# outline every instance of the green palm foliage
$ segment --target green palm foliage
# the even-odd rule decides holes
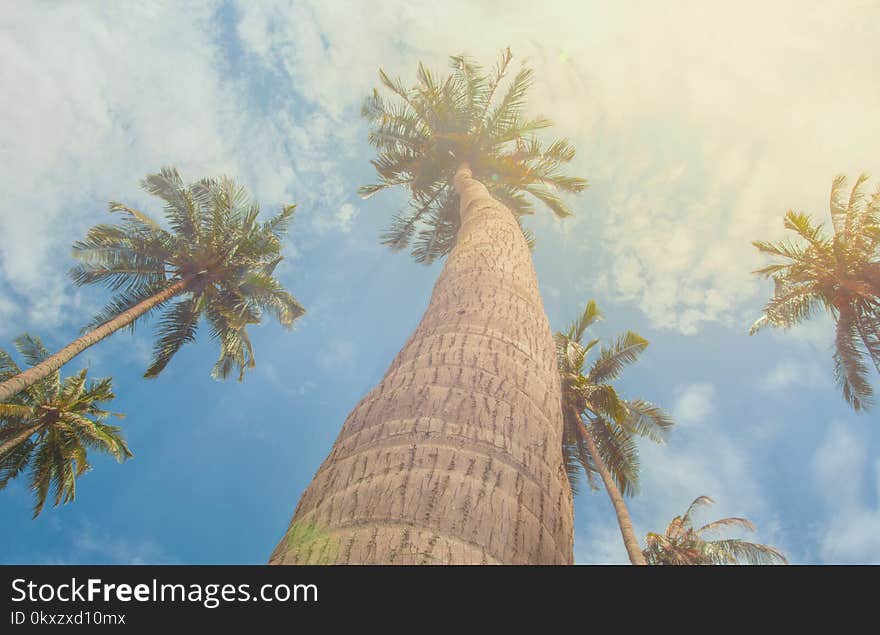
[[[648,563],[655,565],[715,565],[745,563],[754,565],[761,564],[788,563],[786,557],[774,547],[738,539],[728,539],[706,540],[707,537],[723,529],[736,528],[755,531],[754,525],[745,518],[724,518],[709,523],[698,528],[694,528],[691,516],[698,507],[713,504],[713,500],[706,496],[700,496],[692,502],[683,516],[676,516],[669,524],[664,535],[649,533],[646,540],[647,547],[643,552]]]
[[[76,285],[103,284],[117,293],[109,305],[95,318],[92,327],[102,324],[175,283],[184,281],[184,290],[175,303],[165,309],[159,320],[153,359],[144,376],[156,377],[185,343],[194,340],[200,319],[204,316],[221,351],[212,373],[215,378],[226,378],[235,368],[241,381],[246,369],[254,367],[254,354],[246,326],[259,323],[266,311],[288,329],[305,310],[274,276],[274,270],[281,261],[281,241],[292,218],[295,205],[285,206],[278,215],[258,223],[259,207],[231,178],[205,178],[186,186],[175,168],[163,168],[159,173],[146,176],[141,187],[163,200],[167,229],[142,212],[115,201],[110,204],[110,212],[122,215],[121,224],[94,226],[84,240],[74,243],[74,255],[81,262],[70,271]]]
[[[798,235],[799,242],[785,241],[774,242],[758,241],[753,243],[761,252],[784,260],[759,269],[755,273],[774,280],[774,294],[764,308],[764,315],[752,325],[751,334],[767,325],[787,329],[808,319],[821,309],[830,313],[836,323],[835,354],[835,374],[847,402],[856,410],[869,406],[874,394],[868,375],[868,360],[880,373],[880,187],[870,198],[864,193],[867,176],[862,174],[851,190],[847,191],[847,179],[842,175],[834,179],[830,199],[832,232],[830,236],[806,215],[789,210],[785,216],[785,227]]]
[[[121,462],[132,456],[119,428],[105,423],[109,415],[122,416],[103,409],[101,405],[114,399],[110,377],[88,381],[86,369],[63,379],[58,372],[31,386],[0,406],[0,490],[30,466],[30,487],[35,496],[34,518],[40,514],[50,493],[55,506],[75,500],[77,478],[90,469],[87,450],[106,452]],[[15,340],[16,349],[31,366],[48,358],[49,353],[38,338],[25,334]],[[9,353],[0,349],[0,381],[22,372]]]
[[[616,485],[624,495],[630,496],[638,491],[639,457],[635,437],[646,437],[655,442],[663,442],[674,423],[661,408],[641,399],[626,400],[619,395],[611,383],[619,377],[626,366],[637,361],[649,342],[634,332],[628,331],[607,345],[601,346],[598,355],[585,371],[588,355],[599,343],[598,339],[583,342],[586,329],[603,316],[592,299],[578,320],[572,323],[567,332],[555,334],[558,365],[562,386],[564,421],[563,452],[572,488],[577,491],[581,469],[586,473],[590,486],[595,489],[596,462],[586,447],[577,426],[585,426],[595,441],[601,459],[610,472]]]
[[[580,192],[588,185],[584,179],[565,175],[562,168],[576,156],[573,145],[563,138],[545,147],[534,133],[551,125],[550,119],[524,116],[526,97],[533,80],[532,70],[524,66],[507,82],[512,60],[511,51],[506,49],[490,73],[464,55],[450,57],[451,74],[439,77],[419,63],[417,84],[410,89],[380,70],[380,81],[393,95],[386,101],[376,89],[365,101],[361,112],[370,124],[369,141],[380,153],[372,162],[378,174],[378,183],[359,188],[365,198],[383,189],[401,185],[410,189],[410,209],[396,215],[382,242],[397,251],[412,246],[412,255],[418,262],[429,263],[447,254],[452,248],[459,225],[459,198],[453,187],[453,175],[464,162],[497,200],[505,204],[517,218],[534,212],[532,198],[546,205],[558,218],[572,214],[558,194],[565,192]]]

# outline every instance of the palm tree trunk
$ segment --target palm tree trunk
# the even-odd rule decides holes
[[[31,426],[25,428],[19,433],[4,441],[0,445],[0,458],[4,457],[7,453],[28,439],[32,435],[38,432],[43,427],[47,425],[45,421],[41,421]]]
[[[350,413],[331,451],[302,495],[289,528],[269,559],[274,564],[309,562],[427,564],[530,563],[572,563],[573,504],[561,453],[561,395],[552,336],[542,304],[528,246],[512,213],[490,195],[465,164],[458,169],[454,183],[460,198],[461,225],[456,242],[435,285],[429,305],[421,321],[380,382]],[[294,540],[298,527],[316,528],[322,534],[322,549],[305,548]]]
[[[622,536],[631,564],[636,565],[647,565],[638,540],[635,534],[629,513],[624,499],[599,453],[591,434],[584,425],[576,425],[596,468],[602,479],[615,511]]]
[[[152,309],[184,291],[191,279],[187,278],[178,281],[163,290],[144,300],[117,316],[78,338],[42,362],[0,384],[0,402],[18,393],[52,374],[81,352],[131,323]]]

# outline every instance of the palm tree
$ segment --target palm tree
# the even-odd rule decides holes
[[[602,316],[594,300],[589,300],[581,317],[573,322],[566,333],[559,332],[555,335],[558,367],[561,379],[564,424],[563,451],[572,488],[576,490],[580,469],[585,470],[591,486],[595,488],[592,475],[599,474],[614,508],[625,546],[632,565],[646,565],[624,498],[638,491],[639,458],[634,436],[646,437],[656,442],[662,442],[673,425],[672,420],[660,408],[640,399],[628,401],[620,397],[610,382],[618,378],[624,367],[636,361],[648,345],[648,341],[630,330],[607,346],[603,346],[588,371],[583,370],[588,354],[600,341],[595,338],[584,345],[583,340],[586,329]]]
[[[508,79],[512,58],[508,49],[489,74],[466,56],[451,57],[452,73],[441,78],[419,64],[417,85],[409,89],[380,70],[380,80],[392,97],[387,100],[375,90],[362,107],[370,126],[369,141],[377,150],[378,183],[360,189],[364,197],[393,186],[407,187],[411,208],[395,217],[383,241],[393,249],[411,247],[414,259],[426,263],[447,256],[424,317],[381,381],[350,413],[331,452],[300,499],[292,522],[315,522],[339,539],[338,563],[568,563],[572,561],[572,502],[561,455],[562,420],[552,335],[541,301],[527,240],[517,220],[532,209],[531,196],[561,218],[571,214],[558,192],[581,192],[587,182],[564,174],[563,166],[574,158],[574,147],[563,138],[545,147],[534,134],[551,124],[545,117],[524,118],[523,111],[533,72],[525,66]],[[269,560],[274,563],[304,561],[281,540]]]
[[[830,207],[833,233],[829,236],[806,215],[789,210],[785,216],[785,227],[795,232],[803,242],[795,244],[790,241],[771,242],[757,241],[753,243],[761,252],[784,259],[784,263],[773,263],[754,272],[775,281],[774,295],[764,307],[764,314],[751,328],[751,335],[767,325],[787,329],[811,317],[820,307],[831,314],[836,323],[835,374],[847,402],[856,410],[870,406],[873,396],[865,356],[880,373],[880,187],[869,199],[863,190],[868,176],[862,174],[847,195],[847,180],[843,175],[834,179],[831,192]]]
[[[74,244],[73,253],[80,263],[70,271],[75,285],[105,284],[117,294],[93,321],[88,332],[32,368],[0,383],[0,402],[51,375],[76,355],[127,325],[134,329],[135,322],[179,295],[180,299],[160,316],[153,360],[144,377],[157,377],[180,347],[195,338],[198,322],[205,316],[220,347],[220,356],[212,371],[214,378],[226,378],[235,367],[240,381],[246,369],[254,367],[254,356],[246,326],[261,322],[263,312],[269,312],[287,329],[305,311],[272,274],[281,260],[281,240],[293,215],[295,205],[285,206],[279,214],[262,223],[257,222],[260,207],[249,199],[247,192],[230,178],[202,179],[186,187],[175,168],[166,168],[143,179],[142,188],[163,200],[168,231],[143,212],[113,201],[109,210],[124,217],[120,225],[98,225],[90,229],[85,239]]]
[[[691,516],[698,506],[714,504],[713,500],[706,496],[700,496],[692,502],[683,516],[676,516],[669,524],[664,535],[649,533],[646,539],[647,547],[644,552],[644,557],[650,565],[705,565],[736,564],[740,562],[751,564],[767,564],[780,563],[787,564],[787,560],[781,552],[772,546],[750,542],[739,539],[706,540],[704,537],[724,528],[740,528],[755,532],[755,526],[745,518],[723,518],[694,529]]]
[[[109,453],[121,462],[132,456],[119,428],[104,422],[111,414],[99,405],[114,400],[111,378],[87,381],[87,370],[83,370],[62,380],[58,370],[15,395],[11,400],[0,404],[0,489],[4,489],[9,482],[18,476],[30,464],[30,486],[35,495],[34,519],[40,514],[52,488],[55,506],[75,500],[76,479],[91,468],[86,454],[89,449]],[[32,367],[50,356],[39,338],[24,334],[15,340],[16,349]],[[20,369],[6,351],[0,350],[0,381],[21,373]]]

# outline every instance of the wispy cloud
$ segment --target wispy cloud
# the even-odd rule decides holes
[[[125,536],[113,534],[87,520],[80,519],[76,522],[64,524],[63,528],[57,520],[53,523],[52,532],[55,536],[55,540],[41,551],[27,554],[21,561],[28,564],[50,564],[54,565],[77,564],[128,564],[132,565],[153,564],[172,564],[177,561],[153,538],[141,536]],[[11,562],[19,561],[20,557],[13,553],[8,557]]]
[[[681,390],[673,410],[676,421],[684,425],[697,425],[703,423],[714,410],[715,388],[711,383],[696,383],[688,385]]]
[[[0,176],[5,202],[0,212],[0,313],[4,329],[80,324],[91,311],[71,288],[64,273],[69,266],[69,244],[91,224],[107,221],[106,200],[123,200],[156,215],[161,207],[137,187],[140,178],[163,165],[176,164],[186,180],[220,174],[234,174],[271,211],[282,203],[301,202],[300,215],[314,221],[297,224],[297,232],[313,227],[320,231],[348,230],[357,213],[335,161],[351,144],[341,140],[346,131],[321,112],[294,112],[263,94],[246,68],[234,74],[223,45],[221,5],[209,2],[189,2],[185,12],[175,2],[156,2],[131,8],[112,4],[41,5],[23,4],[0,15],[0,54],[5,59],[0,85],[6,97],[0,104],[5,131],[0,156],[5,168]],[[329,206],[337,210],[326,223],[319,218]]]
[[[866,425],[853,422],[834,421],[828,427],[825,439],[817,449],[813,458],[814,478],[814,490],[824,502],[827,509],[826,520],[821,530],[820,547],[823,560],[829,563],[880,563],[880,478],[880,460],[869,460]]]
[[[356,355],[356,348],[354,344],[348,340],[336,339],[330,341],[318,352],[316,360],[319,367],[326,371],[348,368],[352,368]]]
[[[343,203],[334,214],[323,214],[314,216],[312,222],[312,226],[317,233],[322,234],[332,231],[338,231],[342,233],[349,233],[352,228],[354,220],[358,217],[359,209],[350,203]]]
[[[809,388],[816,388],[828,386],[831,382],[830,363],[824,365],[813,359],[804,360],[784,359],[777,363],[760,384],[760,388],[765,391],[785,391],[797,386]]]

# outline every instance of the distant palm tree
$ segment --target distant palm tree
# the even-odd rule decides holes
[[[706,496],[701,496],[693,501],[683,516],[676,516],[669,524],[664,535],[649,533],[646,540],[647,546],[643,554],[650,565],[713,565],[745,563],[750,564],[760,564],[787,563],[785,556],[777,549],[767,545],[749,542],[739,539],[706,540],[704,537],[724,528],[742,528],[754,532],[755,526],[745,518],[724,518],[707,524],[697,529],[693,527],[691,515],[698,506],[714,504],[712,499]]]
[[[108,415],[123,416],[104,410],[99,404],[114,400],[111,378],[87,381],[87,370],[83,370],[63,380],[57,371],[35,383],[0,405],[0,490],[30,465],[30,485],[35,497],[34,518],[41,513],[51,487],[55,505],[75,500],[76,479],[91,468],[86,456],[88,449],[107,452],[121,462],[132,456],[119,428],[105,423]],[[16,348],[31,366],[44,362],[50,355],[38,338],[25,334],[15,340]],[[6,351],[0,350],[0,381],[21,373],[20,369]]]
[[[753,243],[761,252],[783,258],[786,262],[766,266],[754,272],[775,281],[774,295],[764,308],[764,314],[751,328],[751,334],[768,325],[787,329],[809,318],[821,307],[830,313],[836,322],[836,350],[834,356],[836,376],[847,402],[856,410],[869,406],[873,396],[865,358],[880,372],[880,188],[869,198],[865,195],[864,186],[868,178],[863,173],[847,196],[847,179],[842,175],[834,179],[831,192],[830,205],[833,234],[827,237],[821,224],[816,226],[807,215],[789,210],[785,216],[785,227],[795,232],[805,243],[757,241]]]
[[[254,357],[246,326],[261,322],[263,312],[269,312],[287,329],[305,311],[272,274],[281,260],[281,238],[288,228],[295,206],[287,206],[276,216],[262,223],[257,222],[260,207],[248,197],[247,192],[230,178],[202,179],[186,187],[175,168],[163,168],[159,173],[146,176],[141,187],[165,201],[165,215],[170,231],[142,212],[116,202],[110,203],[110,212],[122,214],[122,224],[93,226],[84,240],[75,243],[72,250],[81,263],[70,271],[76,285],[104,284],[118,294],[93,321],[88,332],[32,368],[0,384],[0,402],[53,373],[79,353],[125,326],[134,327],[135,321],[180,295],[181,299],[165,311],[159,322],[153,360],[144,376],[157,377],[182,345],[194,339],[200,318],[205,315],[221,351],[212,373],[215,378],[225,378],[236,367],[242,380],[245,370],[254,366]]]
[[[648,341],[630,330],[619,337],[609,346],[603,347],[587,372],[583,370],[589,352],[600,340],[594,339],[584,345],[583,340],[586,329],[602,316],[595,302],[590,300],[580,318],[572,324],[566,333],[556,332],[557,362],[561,378],[564,422],[563,453],[572,488],[576,488],[580,469],[584,469],[593,487],[592,473],[599,473],[615,511],[625,546],[632,564],[646,565],[624,498],[638,490],[639,458],[634,436],[642,436],[661,443],[674,423],[660,408],[640,399],[628,401],[621,398],[609,382],[617,378],[625,366],[635,362],[648,345]]]
[[[301,497],[291,524],[317,522],[339,541],[338,563],[569,563],[573,560],[572,501],[560,451],[562,423],[552,335],[541,300],[529,249],[530,239],[517,221],[537,203],[561,218],[571,214],[560,194],[582,192],[587,181],[565,174],[576,150],[565,138],[545,145],[535,134],[551,124],[546,118],[526,116],[524,102],[534,74],[526,65],[512,73],[512,54],[506,49],[493,70],[485,70],[463,55],[451,57],[451,72],[440,77],[419,64],[416,82],[410,87],[380,71],[379,76],[388,96],[373,91],[362,108],[369,123],[368,142],[376,148],[377,183],[360,188],[365,197],[387,188],[403,187],[409,196],[409,209],[395,216],[382,241],[395,250],[410,248],[415,261],[427,263],[446,257],[424,317],[381,381],[350,413],[327,459]],[[302,557],[282,538],[269,561],[273,563],[302,562]]]

